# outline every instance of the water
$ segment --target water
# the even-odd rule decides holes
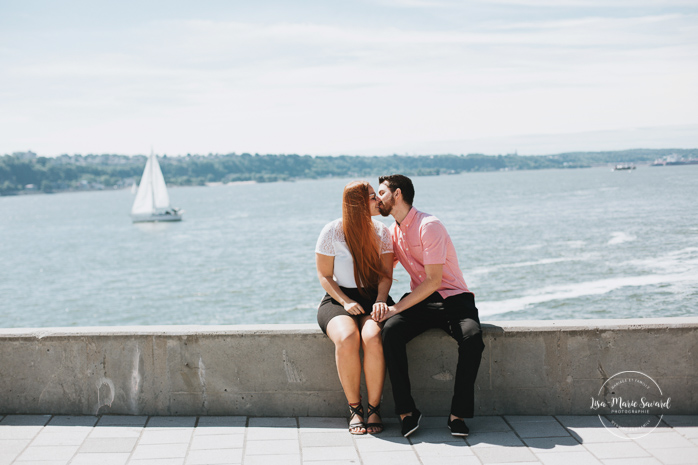
[[[169,189],[173,204],[186,210],[184,222],[171,224],[132,224],[128,215],[134,196],[128,191],[89,192],[0,198],[0,327],[190,324],[313,323],[322,292],[314,267],[314,244],[323,225],[341,214],[341,192],[348,179],[332,179],[292,183],[250,184]],[[415,177],[416,206],[439,217],[451,233],[468,286],[474,291],[483,320],[656,317],[698,315],[698,166],[643,168],[630,172],[612,172],[609,168],[482,173],[435,177]],[[399,266],[391,294],[395,299],[408,291],[409,279]]]

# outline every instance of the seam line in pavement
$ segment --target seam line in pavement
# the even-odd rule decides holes
[[[144,424],[141,428],[141,429],[136,442],[133,448],[130,453],[126,463],[128,464],[132,463],[133,457],[142,438],[143,433],[144,433],[149,422],[150,422],[151,416],[148,415]]]

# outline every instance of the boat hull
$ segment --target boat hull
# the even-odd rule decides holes
[[[170,214],[166,214],[156,215],[155,214],[151,215],[132,216],[133,223],[152,222],[173,222],[182,220],[182,215],[176,214],[174,215]]]

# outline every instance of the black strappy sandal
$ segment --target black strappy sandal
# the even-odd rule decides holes
[[[362,435],[366,434],[366,425],[363,420],[349,424],[349,430],[350,434],[355,435]],[[364,410],[361,401],[355,403],[349,403],[350,417],[350,421],[352,416],[356,416],[364,418]],[[359,431],[363,428],[364,430],[363,432]],[[357,431],[351,431],[355,429]]]
[[[381,420],[380,422],[370,422],[366,424],[367,434],[369,428],[375,428],[378,430],[369,434],[380,434],[383,430],[383,425],[381,416],[380,411],[380,403],[375,406],[371,405],[369,401],[368,406],[368,412],[367,419],[371,417],[371,415],[378,415]]]

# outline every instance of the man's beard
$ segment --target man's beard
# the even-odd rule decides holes
[[[388,204],[381,202],[378,206],[379,211],[382,216],[385,217],[389,216],[395,203],[394,199],[391,198],[389,204]]]

